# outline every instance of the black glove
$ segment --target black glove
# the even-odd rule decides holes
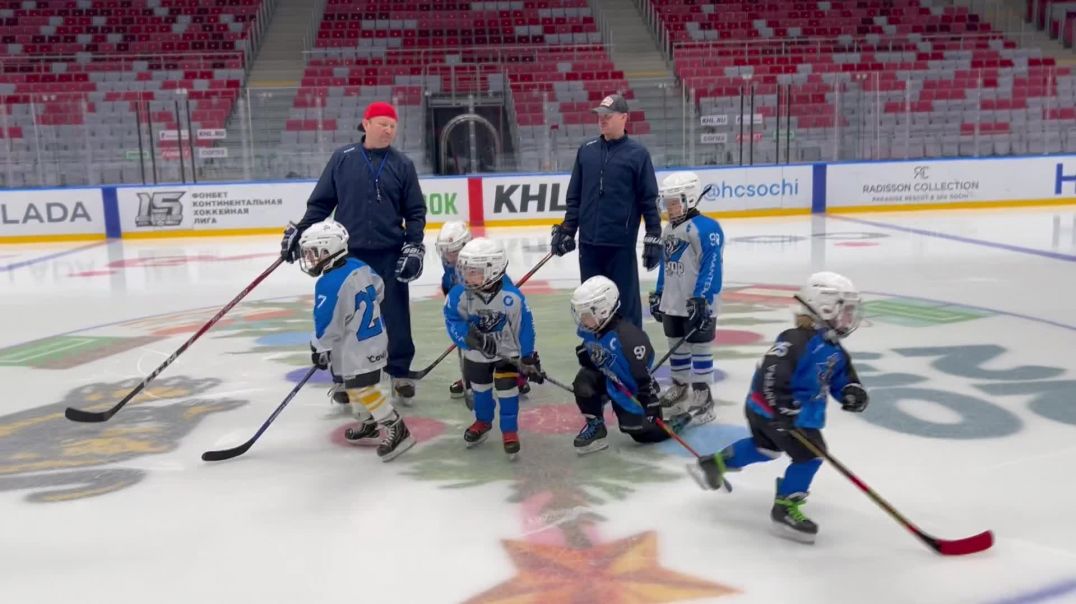
[[[686,307],[688,314],[688,331],[692,330],[705,331],[711,319],[709,305],[704,297],[692,297],[687,300]]]
[[[472,350],[481,352],[488,357],[495,357],[497,353],[497,345],[494,335],[481,332],[475,324],[470,324],[465,340],[466,345]]]
[[[293,263],[299,258],[300,250],[299,244],[301,233],[295,223],[289,223],[284,232],[281,244],[281,256],[287,263]]]
[[[642,254],[642,260],[644,267],[648,272],[658,267],[662,259],[663,248],[660,237],[651,235],[644,236],[644,246]]]
[[[537,351],[530,355],[521,359],[521,368],[524,375],[530,380],[538,384],[544,383],[545,379]]]
[[[576,249],[576,245],[574,233],[561,224],[555,224],[552,228],[552,235],[550,245],[550,252],[559,257],[565,255]]]
[[[841,391],[842,410],[857,413],[863,412],[867,407],[869,403],[869,395],[862,385],[857,383],[849,383]]]
[[[396,280],[403,282],[409,282],[418,278],[421,274],[423,270],[423,260],[425,252],[425,247],[421,244],[407,243],[402,246],[400,257],[397,262],[396,269]]]
[[[640,384],[636,397],[638,401],[644,408],[646,416],[656,416],[660,417],[661,413],[660,392],[659,387],[656,380],[650,379]]]
[[[318,351],[311,343],[311,360],[313,365],[322,370],[326,370],[329,369],[331,359],[331,355],[330,351]]]
[[[598,368],[591,358],[586,346],[584,344],[576,345],[575,351],[580,367],[597,371]]]
[[[658,292],[650,292],[648,300],[649,302],[649,309],[652,316],[657,321],[662,322],[665,315],[660,311],[660,307],[662,296],[662,292]]]

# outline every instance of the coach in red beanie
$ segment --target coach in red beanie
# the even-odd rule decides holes
[[[415,350],[411,333],[408,283],[421,275],[425,251],[423,244],[426,208],[415,167],[411,160],[391,146],[395,138],[398,119],[397,111],[391,104],[378,101],[366,106],[360,128],[364,135],[361,142],[338,149],[329,161],[308,201],[306,212],[299,224],[286,229],[281,254],[289,263],[297,259],[299,237],[306,228],[327,218],[335,211],[335,220],[343,225],[349,232],[349,254],[370,266],[384,281],[384,297],[380,306],[382,318],[389,342],[386,372],[392,377],[393,391],[406,402],[415,395],[415,383],[408,377]],[[346,376],[334,376],[341,384]]]
[[[360,129],[366,134],[363,146],[367,149],[380,149],[390,146],[394,140],[398,119],[396,110],[390,103],[378,101],[370,104],[365,110]]]

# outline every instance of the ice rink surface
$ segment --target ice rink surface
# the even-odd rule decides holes
[[[769,533],[774,481],[788,461],[755,466],[731,477],[734,493],[702,492],[683,470],[689,456],[673,442],[641,447],[613,429],[610,450],[580,458],[570,445],[583,420],[563,391],[537,384],[521,405],[521,458],[509,463],[496,436],[475,449],[465,450],[461,434],[473,417],[446,389],[459,373],[453,355],[420,383],[414,407],[401,409],[420,444],[390,463],[381,463],[372,449],[346,445],[341,434],[354,421],[331,408],[322,374],[304,388],[248,453],[229,462],[204,463],[201,452],[236,445],[251,437],[306,369],[313,280],[291,265],[281,267],[161,375],[143,395],[105,424],[75,424],[62,417],[65,406],[105,409],[123,397],[211,316],[275,260],[277,237],[246,237],[0,246],[0,381],[7,391],[0,404],[0,596],[4,602],[183,602],[585,603],[714,602],[727,603],[916,602],[1019,603],[1076,601],[1076,482],[1072,479],[1076,456],[1076,207],[1044,209],[873,214],[726,220],[725,287],[716,344],[718,420],[683,434],[693,447],[710,453],[746,434],[742,406],[754,365],[776,335],[791,323],[789,296],[813,270],[831,269],[851,277],[868,303],[865,325],[845,342],[873,399],[861,417],[831,406],[826,434],[831,452],[923,529],[945,539],[994,530],[994,549],[965,558],[942,558],[920,544],[831,467],[820,470],[805,510],[822,528],[813,547],[784,540]],[[574,373],[574,330],[566,296],[579,279],[575,254],[547,263],[524,289],[534,311],[543,363],[549,374],[570,382]],[[440,269],[430,231],[425,274],[411,287],[418,370],[449,346],[441,318]],[[548,227],[490,229],[507,243],[513,277],[528,271],[548,250]],[[660,354],[669,347],[649,317],[647,328]],[[657,274],[643,274],[645,296]]]

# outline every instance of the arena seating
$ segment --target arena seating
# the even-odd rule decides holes
[[[618,91],[632,97],[623,73],[616,70],[603,45],[595,21],[585,0],[442,2],[390,2],[383,0],[330,0],[318,30],[317,51],[311,55],[282,140],[285,145],[300,148],[324,137],[339,145],[353,141],[363,107],[374,99],[393,99],[403,111],[403,147],[421,152],[424,129],[420,113],[425,93],[466,94],[510,93],[521,154],[521,167],[539,169],[546,154],[540,145],[555,124],[565,143],[559,153],[568,157],[584,136],[593,136],[595,119],[590,110],[605,94]],[[650,130],[643,113],[633,115],[633,134],[646,135]]]
[[[782,105],[791,99],[794,161],[856,157],[891,158],[1052,152],[1076,149],[1076,137],[1067,135],[1076,124],[1070,116],[1076,93],[1070,68],[1057,66],[1036,49],[1020,48],[964,8],[927,0],[851,0],[776,2],[696,2],[692,0],[653,0],[673,44],[676,71],[686,88],[694,89],[700,114],[739,113],[741,91],[754,89],[756,112],[762,114],[766,131],[775,130],[779,89]],[[761,160],[770,160],[775,152],[767,146]]]
[[[251,36],[262,7],[261,0],[32,0],[0,2],[0,139],[0,152],[13,164],[44,162],[54,166],[36,173],[16,170],[7,186],[66,184],[68,174],[76,181],[129,182],[138,168],[138,120],[152,121],[155,132],[178,129],[176,101],[180,101],[179,118],[186,130],[188,103],[193,130],[223,128],[244,83],[245,68],[252,46]],[[169,173],[178,171],[179,152],[176,137],[166,136],[154,142],[166,164],[160,168]],[[90,173],[62,169],[67,163],[94,164]],[[214,139],[195,140],[198,147],[213,146]]]

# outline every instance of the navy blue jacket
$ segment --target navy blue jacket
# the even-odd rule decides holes
[[[413,161],[392,148],[372,150],[363,149],[361,142],[338,149],[333,153],[308,201],[306,213],[298,226],[300,233],[310,226],[325,219],[335,210],[335,219],[349,231],[349,250],[399,250],[404,243],[422,243],[426,219],[426,208]],[[375,179],[379,185],[375,189]]]
[[[578,229],[580,242],[585,244],[621,247],[634,247],[637,240],[640,218],[645,218],[646,235],[661,236],[660,216],[656,203],[659,192],[655,173],[649,153],[643,145],[626,135],[609,143],[602,136],[583,143],[578,151],[567,193],[567,211],[562,225],[573,233]]]

